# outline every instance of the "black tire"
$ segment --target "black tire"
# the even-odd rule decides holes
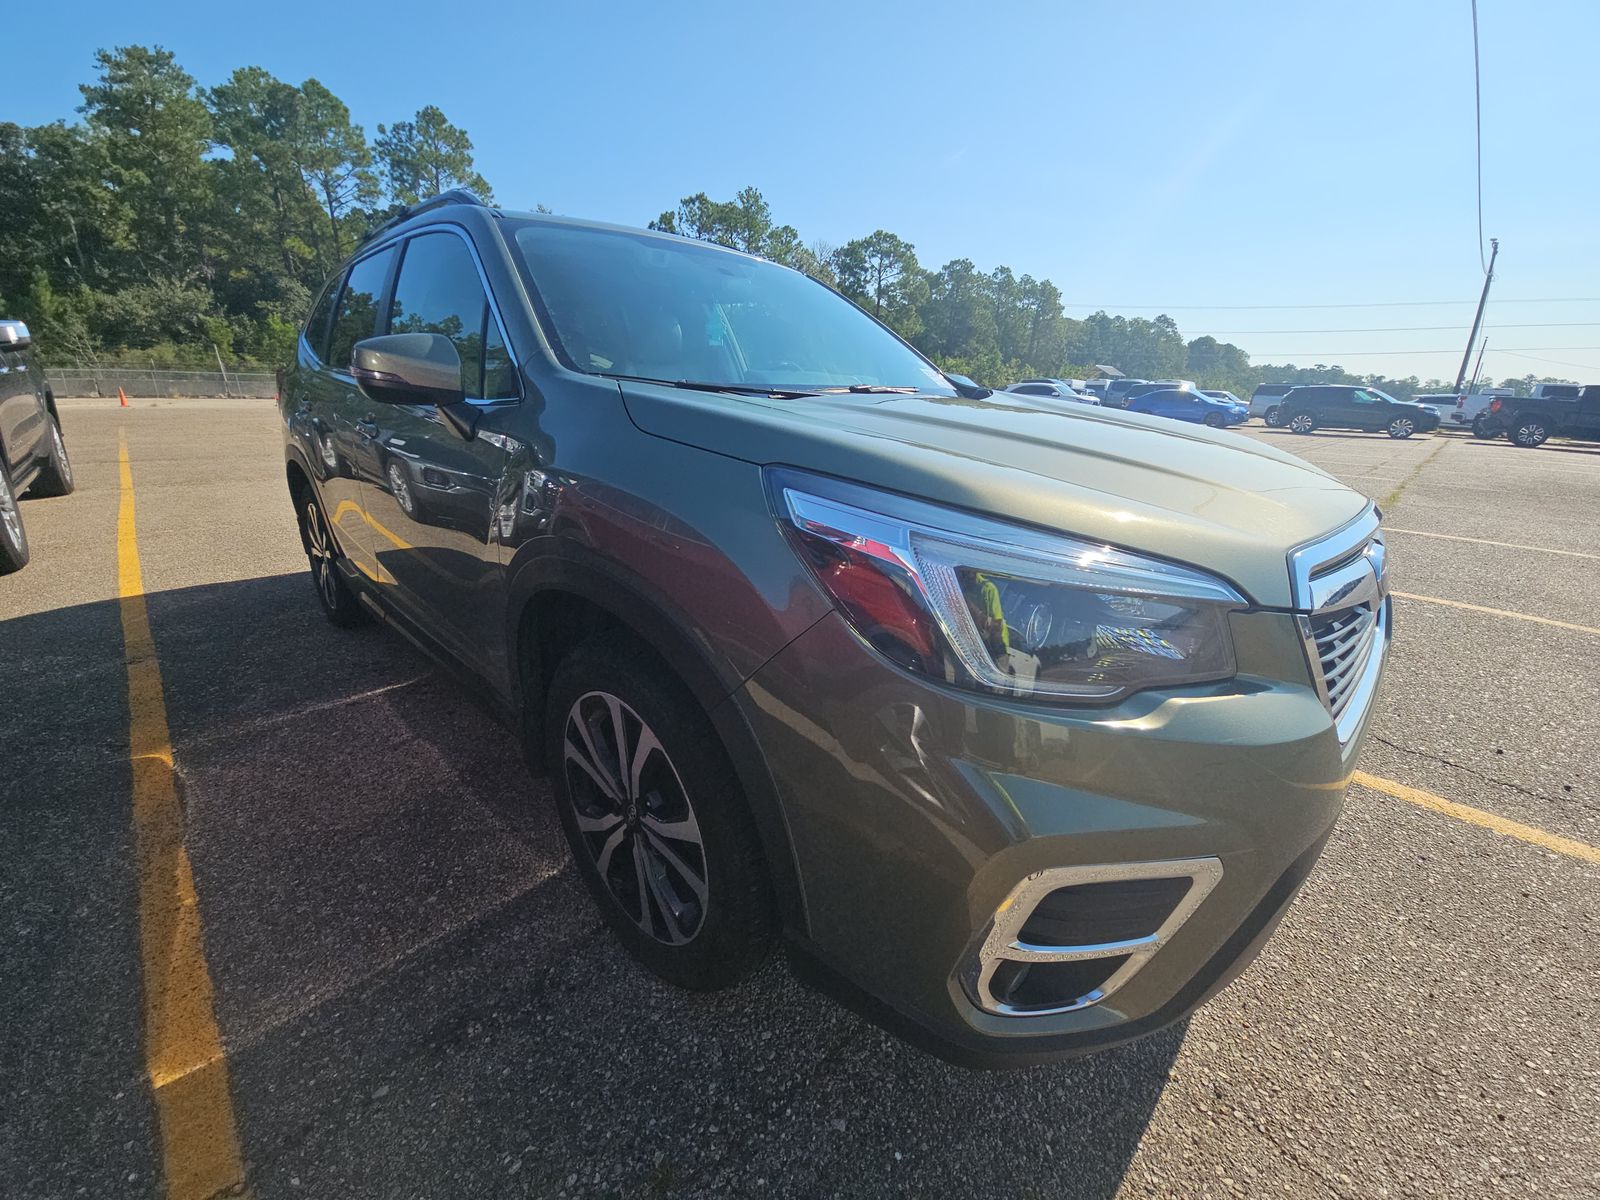
[[[26,531],[14,491],[11,486],[9,473],[0,461],[0,575],[12,573],[20,570],[27,565],[30,555]]]
[[[47,435],[50,441],[48,462],[29,489],[29,494],[36,497],[56,497],[68,495],[75,489],[71,465],[61,432],[58,419],[52,414],[50,418],[50,428]]]
[[[1473,437],[1481,439],[1491,439],[1499,436],[1498,431],[1493,431],[1487,428],[1484,418],[1481,414],[1474,418],[1471,429]]]
[[[1410,438],[1416,431],[1416,425],[1412,418],[1401,416],[1391,421],[1387,427],[1386,432],[1391,439],[1402,440]]]
[[[340,556],[329,525],[320,503],[307,486],[297,491],[298,513],[301,536],[308,557],[314,588],[320,605],[327,619],[336,626],[346,628],[357,626],[369,621],[370,617],[342,575],[338,563]]]
[[[1291,432],[1298,434],[1310,434],[1316,429],[1316,419],[1311,413],[1297,413],[1288,419],[1287,426]]]
[[[1214,429],[1220,429],[1224,427],[1225,423],[1224,418],[1218,413],[1213,412],[1205,415],[1203,419],[1203,424]]]
[[[648,648],[623,636],[603,633],[579,645],[560,662],[547,693],[543,736],[557,810],[579,872],[613,934],[642,965],[666,981],[695,991],[733,986],[760,965],[770,950],[778,927],[771,883],[753,820],[723,746],[695,700]],[[620,762],[638,763],[640,769],[623,778]]]
[[[1282,426],[1283,420],[1279,406],[1272,406],[1267,409],[1263,418],[1267,427],[1277,428]]]
[[[1507,433],[1512,443],[1523,448],[1536,448],[1543,445],[1550,436],[1549,423],[1544,418],[1536,416],[1518,418]]]

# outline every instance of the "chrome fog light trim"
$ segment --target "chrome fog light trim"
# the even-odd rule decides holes
[[[996,911],[991,928],[966,976],[969,993],[982,1010],[1002,1016],[1046,1016],[1076,1011],[1104,1001],[1136,975],[1192,915],[1221,880],[1224,868],[1217,857],[1052,868],[1030,875],[1020,881]],[[1063,887],[1137,880],[1189,878],[1192,885],[1160,925],[1144,936],[1104,943],[1064,946],[1037,945],[1021,941],[1022,930],[1045,897]],[[992,988],[994,977],[1004,963],[1055,963],[1126,957],[1126,961],[1097,987],[1063,1004],[1047,1007],[1015,1007],[995,997]]]

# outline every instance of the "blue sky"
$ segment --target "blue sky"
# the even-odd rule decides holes
[[[1187,337],[1208,332],[1246,347],[1257,361],[1340,362],[1352,369],[1453,377],[1472,306],[1309,307],[1475,298],[1481,282],[1474,190],[1470,3],[1466,0],[1351,0],[1336,4],[1266,0],[925,3],[459,5],[456,23],[439,20],[451,6],[310,4],[289,0],[222,22],[243,9],[211,3],[77,1],[19,5],[8,19],[8,85],[0,119],[34,123],[73,116],[97,46],[161,43],[205,86],[250,63],[295,83],[314,75],[341,96],[368,131],[434,102],[473,136],[479,165],[503,203],[641,225],[692,191],[723,198],[750,183],[806,238],[838,244],[882,226],[913,242],[925,266],[961,257],[1054,279],[1078,316],[1099,305],[1135,316],[1170,311]],[[1537,373],[1600,381],[1600,106],[1592,83],[1600,6],[1592,0],[1482,0],[1485,234],[1503,242],[1489,314],[1489,375]]]

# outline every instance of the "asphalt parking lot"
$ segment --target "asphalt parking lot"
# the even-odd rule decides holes
[[[1379,500],[1386,513],[1398,616],[1394,655],[1359,775],[1327,853],[1264,954],[1240,980],[1186,1023],[1132,1046],[1058,1066],[994,1075],[950,1068],[798,985],[780,959],[739,990],[709,998],[673,992],[635,969],[603,931],[572,871],[542,784],[529,780],[511,735],[392,633],[334,630],[318,612],[286,497],[275,409],[268,401],[62,402],[79,485],[73,497],[23,502],[35,561],[0,584],[0,659],[7,671],[0,902],[0,1196],[162,1196],[163,1148],[141,1040],[141,969],[128,688],[119,589],[119,444],[126,444],[142,576],[245,1187],[256,1197],[628,1197],[1593,1196],[1600,1193],[1600,448],[1558,445],[1534,452],[1460,436],[1246,433],[1299,453]]]

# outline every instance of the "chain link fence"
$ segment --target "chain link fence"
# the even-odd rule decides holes
[[[273,398],[277,392],[275,374],[259,371],[177,370],[135,366],[52,366],[45,369],[51,388],[56,396],[116,396],[119,388],[129,397],[198,397]]]

